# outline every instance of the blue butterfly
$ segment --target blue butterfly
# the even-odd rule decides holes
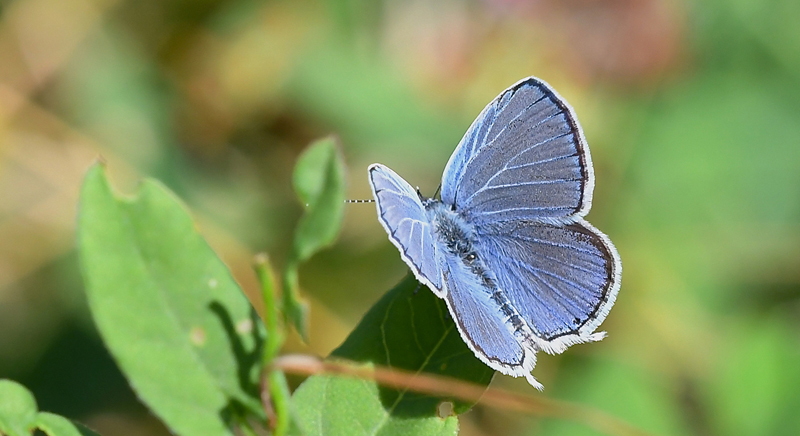
[[[391,169],[375,163],[368,170],[380,221],[419,282],[428,286],[437,297],[444,299],[464,341],[480,360],[501,373],[524,378],[540,391],[543,387],[531,374],[538,350],[557,355],[573,344],[603,340],[606,332],[595,332],[615,302],[620,285],[621,260],[610,239],[583,219],[591,207],[594,177],[589,149],[572,107],[545,82],[529,76],[504,91],[485,108],[469,128],[447,164],[442,178],[440,199],[424,197]]]

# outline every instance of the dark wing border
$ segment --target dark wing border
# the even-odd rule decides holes
[[[563,111],[571,129],[575,132],[577,148],[581,163],[582,178],[581,183],[581,196],[578,209],[560,220],[562,222],[574,222],[588,214],[591,208],[595,179],[591,155],[583,130],[578,121],[577,116],[572,106],[551,86],[545,81],[533,76],[530,76],[519,81],[502,92],[491,102],[487,105],[473,122],[448,161],[443,174],[442,185],[445,186],[445,180],[451,172],[455,171],[456,160],[467,146],[467,138],[486,121],[487,114],[501,102],[508,93],[515,93],[524,86],[533,86],[538,88],[548,97]],[[465,162],[461,168],[461,173],[481,151],[488,143],[482,143],[469,156],[465,156]],[[450,190],[453,194],[453,204],[457,203],[456,193],[461,182],[463,175],[452,177],[456,184]]]

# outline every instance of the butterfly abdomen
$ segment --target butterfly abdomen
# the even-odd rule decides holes
[[[518,313],[513,307],[504,292],[498,288],[492,274],[478,254],[474,247],[476,233],[473,226],[469,225],[460,215],[442,202],[434,200],[427,202],[426,206],[436,239],[449,253],[458,257],[462,263],[475,277],[487,294],[488,298],[494,302],[514,331],[523,329],[525,325]]]

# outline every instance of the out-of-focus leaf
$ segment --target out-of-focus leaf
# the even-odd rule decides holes
[[[92,38],[86,41],[84,49],[77,51],[74,59],[61,77],[59,90],[75,124],[131,164],[150,172],[165,169],[161,177],[168,177],[174,169],[164,165],[169,158],[170,150],[164,146],[170,136],[168,93],[159,81],[158,68],[140,52],[135,43],[131,44],[123,34],[110,29],[102,38]]]
[[[424,288],[416,292],[419,283],[410,275],[373,306],[346,340],[332,355],[369,364],[385,365],[400,369],[429,373],[457,378],[488,386],[494,372],[477,359],[462,340],[444,302]],[[306,380],[295,393],[294,400],[301,423],[307,435],[406,435],[438,435],[455,434],[458,428],[456,416],[441,418],[437,416],[437,407],[443,401],[453,401],[455,414],[468,411],[472,404],[450,399],[436,398],[414,392],[384,388],[371,381],[331,376],[314,376]]]
[[[728,347],[721,352],[715,360],[715,369],[710,375],[709,392],[710,415],[717,434],[736,436],[755,435],[800,435],[800,420],[796,414],[800,404],[800,393],[797,389],[800,379],[800,337],[797,333],[796,323],[786,322],[778,312],[769,317],[762,316],[749,320],[740,320],[727,330]]]
[[[684,231],[687,225],[735,225],[757,221],[778,222],[793,221],[800,205],[800,151],[796,140],[800,135],[796,104],[781,100],[782,89],[769,83],[754,83],[746,78],[709,76],[668,93],[653,108],[642,137],[647,138],[648,144],[640,150],[627,187],[639,194],[632,201],[640,202],[648,214],[649,224],[658,229]]]
[[[298,197],[305,207],[305,212],[295,233],[294,248],[294,257],[297,262],[305,262],[316,252],[332,244],[341,225],[345,202],[345,170],[343,158],[338,150],[334,138],[328,137],[312,144],[299,158],[293,174],[293,184]]]
[[[15,436],[29,436],[34,429],[40,429],[49,436],[97,436],[97,434],[84,426],[73,422],[61,416],[45,412],[38,412],[38,407],[35,399],[31,392],[20,384],[10,380],[0,380],[0,435]]]
[[[34,396],[22,385],[13,381],[0,379],[0,434],[6,434],[9,436],[27,436],[35,426],[37,411],[37,405]]]
[[[658,435],[682,435],[689,434],[677,403],[672,401],[668,383],[659,380],[659,375],[647,373],[617,362],[592,361],[590,365],[582,366],[568,371],[570,376],[554,386],[556,394],[572,401],[591,405],[646,431]],[[576,421],[557,419],[545,421],[541,433],[549,436],[564,435],[604,435]]]
[[[756,38],[782,66],[794,74],[795,79],[800,78],[800,35],[800,29],[796,24],[795,18],[800,16],[800,2],[793,0],[775,0],[768,2],[764,2],[748,0],[737,0],[733,1],[720,2],[720,6],[732,11],[737,20],[737,24],[740,24],[747,33]]]
[[[121,199],[113,194],[101,165],[96,165],[89,170],[82,187],[79,220],[79,248],[90,309],[105,343],[141,399],[178,434],[230,435],[229,420],[244,407],[254,413],[262,413],[257,394],[257,376],[263,330],[250,305],[228,270],[198,233],[190,216],[178,200],[156,181],[144,181],[134,199]]]
[[[410,155],[417,157],[435,158],[434,162],[445,162],[452,149],[458,142],[471,120],[454,120],[430,108],[426,103],[415,97],[415,90],[408,85],[408,81],[376,57],[362,56],[358,51],[340,43],[341,39],[329,38],[324,42],[305,53],[298,65],[288,87],[288,95],[303,110],[336,126],[346,137],[354,139],[353,146],[367,145],[374,147],[378,144],[395,144],[397,147],[387,147],[386,152],[395,156]]]
[[[650,242],[644,249],[663,254],[692,289],[692,296],[698,296],[710,307],[723,305],[731,295],[729,284],[734,273],[756,269],[765,252],[777,259],[781,241],[793,241],[800,204],[800,150],[797,140],[800,135],[800,120],[797,103],[785,97],[786,92],[774,83],[753,81],[740,75],[722,76],[708,74],[665,93],[648,110],[648,119],[638,141],[647,144],[638,149],[627,179],[620,185],[622,202],[617,213],[626,222],[616,225],[630,233],[640,229],[648,235],[637,239]],[[770,234],[780,235],[772,242],[765,239]],[[781,260],[791,269],[791,258]]]
[[[71,421],[61,416],[45,412],[38,413],[36,424],[39,429],[49,436],[98,436],[98,434],[85,426]]]
[[[298,197],[304,206],[305,211],[296,228],[294,238],[293,251],[284,276],[283,308],[285,315],[298,331],[306,342],[308,341],[307,321],[308,311],[307,303],[301,300],[298,290],[299,286],[297,272],[298,265],[307,260],[316,252],[331,245],[334,241],[341,225],[344,210],[345,190],[345,173],[344,162],[333,137],[328,137],[317,141],[309,146],[299,158],[293,174],[293,184]]]
[[[690,434],[683,424],[683,417],[677,403],[673,402],[669,384],[662,381],[658,375],[648,373],[619,362],[613,362],[593,360],[587,365],[580,365],[564,372],[570,374],[553,385],[556,395],[572,401],[593,406],[648,432],[655,435],[683,435]],[[604,435],[589,427],[573,420],[553,419],[544,421],[541,433],[549,436],[568,435]]]

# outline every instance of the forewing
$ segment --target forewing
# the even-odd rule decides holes
[[[476,224],[514,220],[553,220],[586,214],[590,207],[594,181],[589,151],[573,109],[544,81],[531,77],[519,82],[502,93],[484,109],[468,130],[451,157],[443,176],[441,197],[445,203],[454,205]]]
[[[489,228],[478,228],[479,242],[476,248],[486,265],[495,275],[498,287],[503,291],[537,338],[538,347],[550,353],[560,353],[572,344],[602,339],[605,333],[593,333],[606,317],[615,300],[620,284],[621,265],[618,253],[607,237],[580,218],[576,223],[560,226],[538,223],[510,223]]]
[[[425,211],[418,195],[413,188],[398,175],[390,169],[380,164],[374,164],[369,167],[370,182],[376,202],[380,221],[389,235],[389,239],[400,250],[402,258],[409,266],[419,281],[427,285],[438,295],[442,296],[442,279],[440,270],[437,264],[437,250]]]
[[[541,389],[541,385],[533,377],[530,373],[535,363],[535,351],[529,347],[524,347],[512,332],[509,321],[503,313],[499,304],[491,298],[493,290],[484,286],[477,276],[464,267],[460,259],[452,257],[447,259],[448,271],[444,278],[447,289],[446,302],[463,339],[478,358],[492,368],[508,375],[525,376],[533,386]]]

